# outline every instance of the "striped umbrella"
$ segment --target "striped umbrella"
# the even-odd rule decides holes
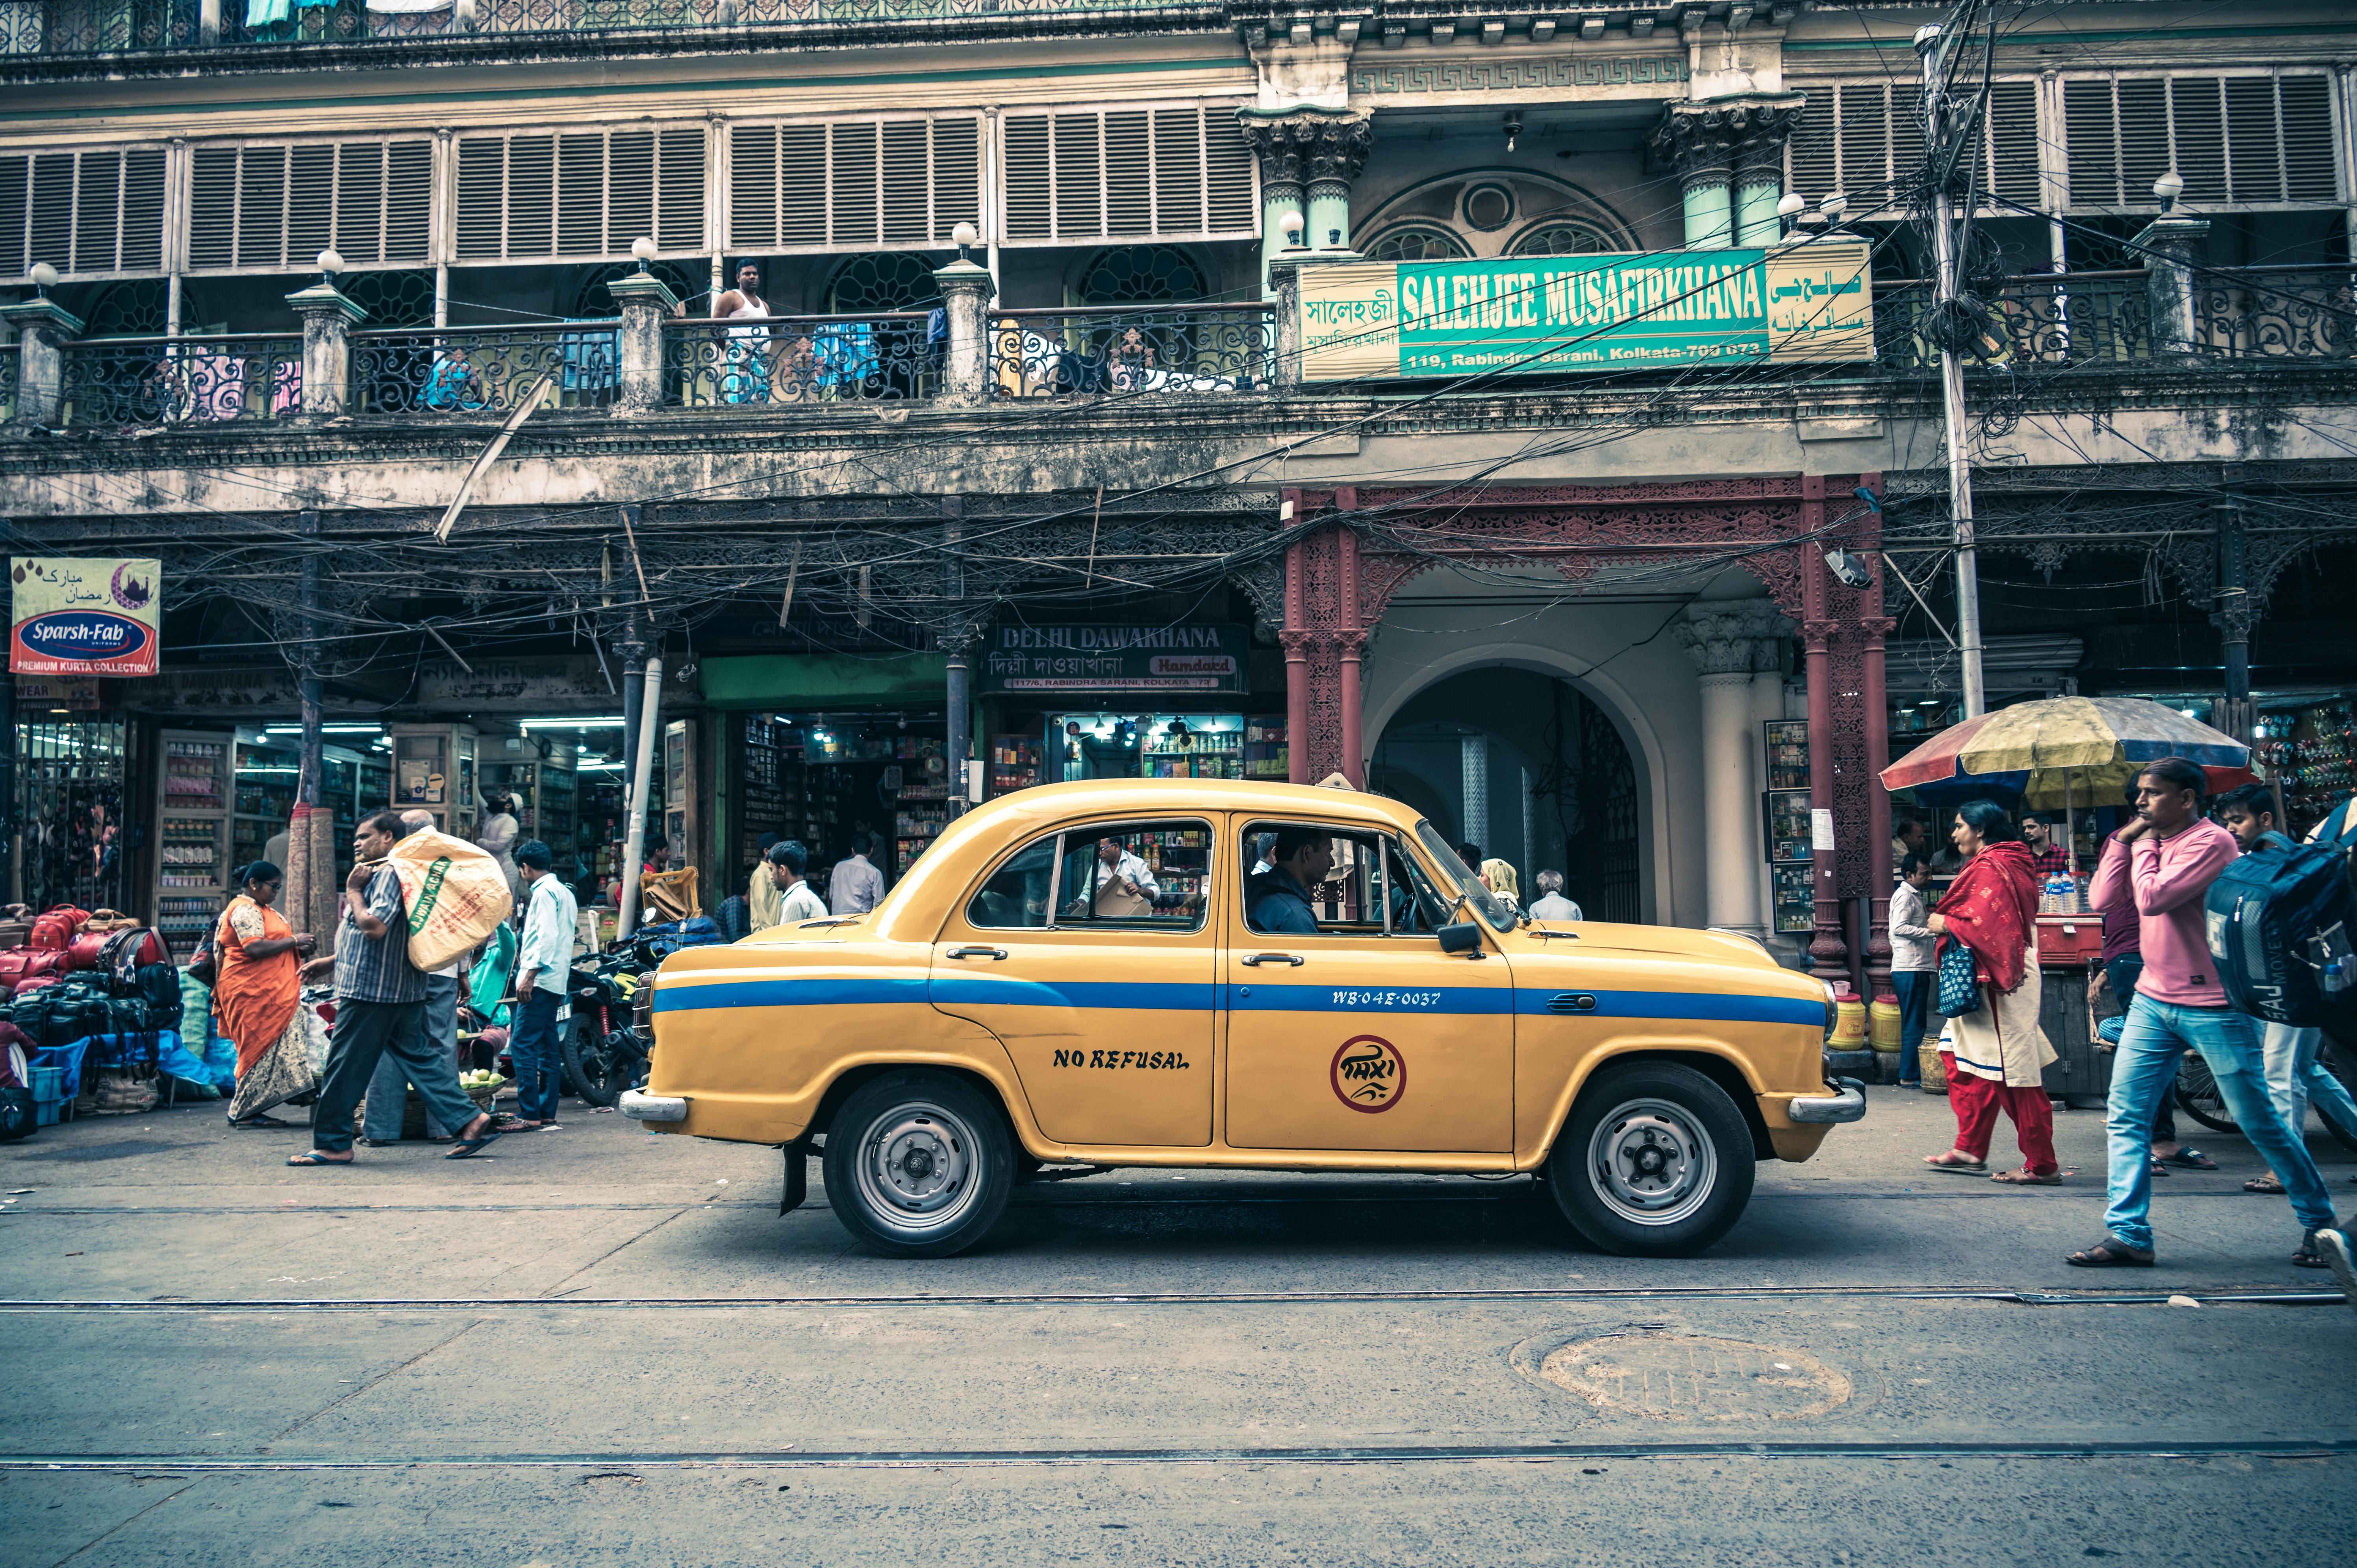
[[[1920,801],[1947,805],[1984,795],[2013,795],[2035,810],[2116,803],[2143,766],[2164,757],[2181,757],[2202,767],[2213,793],[2258,779],[2248,746],[2165,704],[2146,699],[2071,697],[2025,703],[1992,712],[1953,726],[1884,769],[1880,777],[1889,790],[1911,789]]]

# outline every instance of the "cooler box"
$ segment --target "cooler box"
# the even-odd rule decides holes
[[[2099,961],[2103,944],[2103,923],[2100,915],[2090,913],[2082,915],[2037,917],[2036,922],[2038,949],[2042,964],[2093,965]]]

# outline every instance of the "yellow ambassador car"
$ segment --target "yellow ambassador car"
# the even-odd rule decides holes
[[[1862,1088],[1823,1080],[1827,992],[1737,934],[1591,922],[1532,924],[1485,889],[1431,824],[1394,800],[1335,789],[1170,779],[1054,785],[1004,797],[955,821],[871,915],[802,922],[669,957],[652,983],[651,1077],[621,1107],[651,1129],[785,1148],[789,1208],[804,1196],[805,1155],[821,1137],[829,1205],[854,1236],[891,1255],[945,1256],[975,1243],[996,1221],[1014,1185],[1049,1161],[1097,1165],[1539,1174],[1572,1226],[1601,1249],[1662,1256],[1707,1247],[1746,1208],[1759,1158],[1807,1159],[1833,1124],[1864,1114]]]

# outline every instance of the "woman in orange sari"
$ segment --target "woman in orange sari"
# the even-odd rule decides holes
[[[312,935],[296,933],[272,905],[283,887],[283,873],[268,861],[255,861],[241,873],[242,893],[225,908],[215,933],[217,969],[213,1000],[223,1031],[236,1047],[236,1090],[227,1116],[233,1128],[284,1127],[292,1124],[265,1114],[269,1109],[316,1086],[297,1015],[302,963],[317,945]]]

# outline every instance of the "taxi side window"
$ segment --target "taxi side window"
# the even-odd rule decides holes
[[[971,899],[965,915],[969,924],[979,929],[1043,929],[1048,926],[1052,877],[1061,834],[1050,834],[1030,843],[994,872]]]
[[[1424,934],[1447,922],[1446,906],[1395,838],[1383,833],[1301,823],[1255,822],[1245,828],[1240,862],[1252,867],[1244,882],[1246,928],[1261,934],[1329,934],[1368,937]]]
[[[1057,892],[1055,925],[1060,929],[1138,928],[1188,931],[1201,929],[1209,890],[1211,832],[1200,822],[1146,822],[1085,827],[1064,833]]]

